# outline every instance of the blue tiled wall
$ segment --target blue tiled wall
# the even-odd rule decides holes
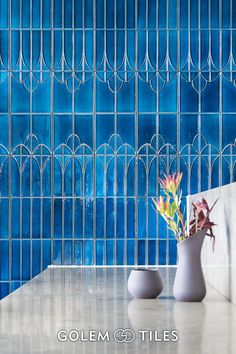
[[[236,173],[234,140],[236,136],[236,46],[236,2],[230,0],[10,0],[0,0],[0,297],[4,296],[41,271],[49,264],[119,265],[126,264],[176,264],[176,242],[152,209],[151,197],[159,194],[157,177],[180,169],[184,173],[183,188],[185,195],[233,181]]]

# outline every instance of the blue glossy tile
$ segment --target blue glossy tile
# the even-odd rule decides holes
[[[37,137],[39,145],[40,144],[44,144],[48,147],[50,148],[50,131],[51,133],[50,127],[51,119],[50,115],[33,115],[32,118],[32,128],[33,134]]]
[[[51,236],[51,206],[52,204],[50,199],[44,199],[43,202],[43,221],[42,225],[43,231],[43,237],[46,238],[50,238]]]
[[[19,196],[20,194],[20,178],[19,167],[17,162],[14,158],[12,161],[12,182],[11,180],[12,194],[14,196]],[[6,181],[7,183],[7,180]]]
[[[140,241],[139,239],[138,244],[138,265],[144,265],[145,263],[145,241]]]
[[[64,192],[66,196],[71,196],[72,194],[72,182],[73,182],[72,178],[73,170],[73,160],[72,158],[68,158],[66,162],[65,170],[64,175]]]
[[[148,237],[151,238],[156,238],[157,220],[157,214],[155,210],[154,211],[153,202],[150,198],[149,200],[148,205]]]
[[[91,147],[93,146],[93,116],[91,115],[76,115],[74,119],[75,119],[75,134],[77,134],[82,144],[83,143],[84,143]]]
[[[176,112],[177,108],[177,81],[175,78],[173,81],[167,84],[159,94],[159,111],[162,112]]]
[[[21,1],[22,11],[22,27],[25,28],[29,28],[30,26],[30,2],[27,0],[23,0]]]
[[[148,0],[148,28],[156,28],[156,25],[157,3],[155,0]]]
[[[116,177],[114,189],[114,194],[119,196],[123,196],[125,192],[125,170],[123,162],[121,158],[116,159],[115,157],[115,161],[114,161],[116,169]]]
[[[32,234],[33,238],[40,238],[40,226],[41,220],[40,215],[41,209],[40,211],[41,206],[42,208],[41,203],[43,204],[43,201],[40,201],[42,200],[34,198],[32,202]]]
[[[29,240],[26,240],[22,241],[22,280],[24,280],[26,281],[30,279],[30,271],[31,265],[30,265],[32,260],[30,254],[30,250],[31,244]]]
[[[234,1],[232,1],[232,25],[234,29],[236,26],[236,20],[235,16],[236,12],[236,5]]]
[[[117,111],[120,112],[134,112],[135,110],[135,80],[134,78],[125,83],[124,81],[122,88],[118,91],[117,96]],[[123,73],[121,73],[123,79]]]
[[[114,93],[110,91],[108,85],[101,82],[102,81],[97,80],[96,93],[96,111],[99,112],[113,112],[114,110]]]
[[[180,120],[180,135],[181,147],[185,146],[187,144],[192,144],[194,137],[199,133],[198,128],[198,116],[195,114],[182,114]],[[208,119],[207,117],[207,121],[208,123]]]
[[[187,18],[186,13],[188,13],[188,0],[182,0],[180,3],[180,24],[181,28],[187,28],[188,26],[188,16]]]
[[[149,239],[148,246],[148,264],[151,265],[156,265],[156,242],[155,240],[151,240],[151,242]]]
[[[114,229],[115,213],[114,208],[115,200],[112,198],[107,198],[106,209],[106,237],[109,238],[114,238]]]
[[[40,83],[37,88],[33,93],[33,100],[32,108],[33,112],[38,113],[50,113],[51,108],[51,96],[50,92],[51,84],[50,79],[47,79],[44,83]]]
[[[4,113],[8,112],[8,104],[9,99],[8,92],[8,81],[6,80],[2,82],[0,82],[1,97],[0,104],[0,113]]]
[[[29,221],[31,216],[30,208],[31,210],[31,200],[28,198],[24,198],[22,201],[22,234],[23,238],[29,238],[30,236],[30,225]]]
[[[117,250],[117,259],[116,264],[119,265],[123,265],[124,263],[124,242],[126,242],[122,240],[118,240],[116,244]]]
[[[85,194],[85,196],[89,198],[92,197],[94,188],[93,186],[93,182],[91,178],[91,176],[93,176],[94,167],[93,164],[93,160],[91,159],[89,159],[89,163],[88,161],[86,165],[85,176],[85,189],[83,193]]]
[[[50,196],[51,194],[51,159],[50,159],[47,157],[49,156],[45,157],[43,174],[42,177],[42,192],[41,190],[40,194],[46,196]],[[59,185],[60,181],[60,177],[57,181]]]
[[[124,216],[125,211],[124,200],[123,198],[118,198],[117,201],[117,207],[116,214],[117,212],[116,221],[116,237],[119,238],[124,238],[125,234],[125,219],[124,221],[125,215]]]
[[[138,11],[138,28],[145,28],[147,24],[146,23],[144,14],[146,13],[146,2],[141,0],[139,0],[137,1]]]
[[[138,108],[139,112],[155,112],[156,110],[156,94],[152,89],[151,91],[149,83],[145,82],[141,79],[139,79],[138,84]]]
[[[127,1],[127,27],[130,28],[134,28],[136,26],[135,21],[135,0],[131,0]]]
[[[127,218],[128,222],[127,227],[127,237],[130,238],[134,238],[135,236],[135,199],[133,198],[129,198],[127,202]]]
[[[62,263],[62,241],[56,240],[54,240],[53,243],[53,264],[56,265],[61,265]]]
[[[103,198],[97,198],[96,201],[96,238],[103,238],[104,236],[104,207],[106,204],[106,202],[104,202]]]
[[[169,243],[169,260],[168,264],[171,265],[176,265],[177,263],[177,241],[175,240],[170,240]]]
[[[9,9],[8,4],[8,0],[1,0],[0,3],[0,25],[1,23],[0,27],[3,28],[7,28],[8,26],[8,17],[9,19],[8,13]]]
[[[4,146],[7,150],[8,146],[8,134],[5,133],[8,132],[9,123],[8,116],[4,114],[0,114],[0,124],[1,128],[0,133],[0,144],[4,145]],[[6,152],[7,154],[7,151]]]
[[[167,247],[166,243],[169,242],[164,240],[159,240],[158,243],[158,249],[159,265],[165,265],[167,264],[166,260],[167,252]]]
[[[1,283],[0,284],[0,299],[4,298],[5,297],[9,294],[10,290],[10,283],[8,282],[3,282]]]
[[[51,257],[51,240],[44,240],[42,245],[43,249],[43,265],[42,263],[43,270],[47,268],[48,266],[52,264]]]
[[[236,93],[235,86],[231,83],[225,80],[223,80],[222,94],[222,98],[223,112],[235,112],[236,110]]]
[[[12,270],[11,279],[14,280],[20,280],[20,251],[21,253],[20,246],[20,241],[18,241],[14,240],[13,242],[12,240]]]
[[[162,0],[158,1],[158,27],[161,28],[166,28],[166,12],[167,14],[166,0]]]
[[[29,133],[29,130],[30,120],[28,115],[13,115],[12,118],[12,144],[14,147],[19,144],[23,144],[25,139]]]
[[[71,265],[72,263],[72,241],[68,240],[63,241],[64,243],[64,255],[63,264],[67,265]]]
[[[85,221],[83,221],[82,200],[78,199],[76,199],[75,202],[75,206],[74,217],[76,221],[74,227],[74,236],[75,238],[79,238],[82,237],[83,223]]]
[[[236,119],[236,114],[227,114],[223,115],[223,121],[222,132],[223,142],[223,146],[225,146],[229,144],[233,144],[235,140],[236,136],[235,137]]]
[[[19,28],[20,22],[20,15],[19,17],[20,9],[20,2],[17,0],[11,0],[11,27],[14,28]]]
[[[167,114],[163,114],[159,116],[159,134],[161,135],[165,142],[171,144],[175,146],[176,145],[177,137],[177,117],[174,113],[173,115]]]
[[[94,27],[93,26],[93,15],[94,17],[93,10],[93,0],[86,0],[84,11],[85,11],[85,27],[90,28]]]
[[[215,114],[207,115],[203,115],[205,114],[201,115],[201,133],[207,138],[207,142],[210,144],[214,145],[218,150],[219,146],[219,116]],[[224,144],[224,135],[225,135],[223,131],[223,146]]]
[[[198,2],[194,0],[190,0],[190,22],[191,28],[197,28],[198,26]]]
[[[22,284],[22,282],[18,281],[12,281],[11,284],[11,292],[17,290]]]
[[[214,0],[213,4],[211,1],[211,27],[214,28],[219,28],[219,0]]]
[[[50,28],[50,23],[51,15],[50,17],[51,5],[51,1],[49,0],[42,0],[42,9],[43,13],[42,15],[43,23],[43,27],[46,28]]]
[[[15,81],[17,80],[12,80],[12,98],[11,105],[13,114],[14,113],[22,113],[29,112],[30,95],[23,85],[17,82]],[[19,101],[18,97],[22,98]]]
[[[97,240],[96,243],[96,265],[103,265],[104,255],[104,243],[103,239],[101,242],[101,240]]]
[[[71,93],[67,90],[65,85],[61,83],[60,83],[56,80],[54,80],[54,112],[57,113],[69,113],[71,112],[72,102],[72,97]]]
[[[229,0],[224,0],[224,2],[222,8],[222,27],[225,28],[229,28],[230,26],[230,7],[231,1]]]
[[[34,0],[32,3],[32,27],[35,28],[39,28],[40,26],[40,0]]]
[[[62,17],[63,19],[62,12],[62,1],[60,0],[54,0],[54,17],[53,15],[54,27],[57,28],[62,28]]]
[[[97,147],[101,145],[101,144],[108,143],[109,139],[114,132],[114,115],[97,115],[96,118],[96,133],[97,143]]]
[[[64,24],[65,28],[72,28],[72,14],[73,0],[67,0],[65,5],[64,6]]]
[[[41,242],[38,240],[33,240],[32,243],[32,275],[33,277],[39,274],[41,270]]]
[[[1,240],[0,243],[0,280],[3,281],[9,280],[9,241],[3,240],[5,241]]]
[[[1,196],[8,196],[9,194],[9,159],[6,159],[5,156],[3,158],[4,160],[1,167],[2,168],[1,175],[1,181],[0,190]]]
[[[62,199],[55,199],[54,204],[54,237],[57,238],[61,238],[62,236]]]
[[[54,127],[55,131],[55,147],[57,147],[61,144],[64,143],[65,145],[69,136],[72,132],[72,116],[70,115],[55,115],[55,119],[54,117],[55,123]]]
[[[20,201],[21,200],[13,198],[15,199],[12,199],[12,219],[11,226],[12,238],[20,238]]]
[[[131,145],[134,149],[135,137],[135,115],[130,114],[124,115],[123,114],[117,116],[117,133],[122,137],[123,143],[124,143]]]
[[[128,240],[127,243],[127,264],[130,265],[134,265],[135,263],[135,241],[133,240]]]
[[[93,241],[86,240],[88,241],[84,241],[84,246],[83,244],[84,250],[84,258],[83,263],[86,265],[93,265]]]
[[[85,220],[85,237],[89,238],[93,237],[93,200],[91,199],[86,199]]]
[[[106,243],[106,264],[109,265],[113,265],[115,264],[114,255],[114,241],[112,240],[107,240]]]
[[[77,265],[82,265],[83,263],[83,246],[82,241],[75,241],[74,244],[74,264]]]
[[[178,18],[178,8],[179,4],[178,0],[172,0],[170,4],[169,2],[169,16],[168,20],[169,24],[169,28],[176,28],[178,24],[177,20]]]
[[[64,227],[64,237],[67,238],[72,238],[72,226],[73,228],[72,221],[73,203],[72,199],[67,199],[65,200],[64,201],[64,220],[65,218]]]
[[[75,28],[81,28],[82,26],[82,20],[83,8],[82,3],[83,5],[83,0],[75,0],[74,3],[74,22]],[[59,18],[61,17],[59,16],[58,16]]]
[[[96,28],[104,28],[104,1],[102,0],[97,0],[96,3]],[[109,6],[109,1],[108,4]]]
[[[82,113],[80,112],[88,113],[93,111],[93,88],[92,84],[93,84],[92,80],[88,80],[90,81],[84,83],[80,85],[79,90],[76,92],[75,97],[75,112]]]
[[[150,143],[151,139],[156,133],[156,119],[157,121],[156,115],[150,115],[139,115],[138,120],[138,136],[139,146],[141,146],[146,143]]]
[[[181,98],[180,96],[181,104],[181,112],[191,112],[195,113],[198,112],[198,94],[191,84],[192,83],[186,82],[183,78],[181,81]]]
[[[218,112],[220,108],[219,105],[219,80],[217,79],[212,82],[213,83],[208,83],[206,87],[202,93],[201,97],[202,107],[202,112]]]
[[[147,233],[146,226],[146,203],[145,198],[140,198],[138,201],[138,238],[145,238],[146,236],[146,231]]]
[[[115,162],[114,158],[112,159],[111,159],[108,165],[106,179],[107,184],[106,189],[108,197],[109,196],[111,196],[115,195],[115,186],[116,188],[115,181]]]

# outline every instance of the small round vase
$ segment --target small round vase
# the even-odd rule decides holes
[[[162,279],[158,270],[156,269],[152,269],[136,268],[138,269],[133,269],[130,274],[128,281],[128,290],[131,295],[135,298],[140,299],[144,299],[155,298],[159,295],[160,295],[163,289],[163,284]]]
[[[174,296],[178,301],[191,302],[198,302],[202,301],[206,294],[206,289],[201,263],[201,252],[202,246],[207,230],[203,229],[190,237],[184,240],[179,242],[177,246],[178,252],[178,262],[176,274],[174,283],[173,292]]]

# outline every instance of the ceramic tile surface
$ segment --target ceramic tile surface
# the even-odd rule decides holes
[[[151,197],[159,194],[157,177],[180,170],[184,173],[183,184],[183,196],[235,181],[236,95],[236,61],[235,42],[236,38],[235,1],[229,0],[31,0],[0,0],[0,257],[0,299],[52,264],[103,265],[156,265],[176,265],[176,241],[152,207]]]
[[[127,279],[131,269],[127,268],[69,268],[49,268],[31,281],[1,301],[0,306],[1,319],[0,324],[0,338],[1,354],[14,353],[30,354],[35,353],[133,353],[147,353],[208,354],[234,353],[236,349],[236,310],[235,306],[210,286],[207,287],[207,295],[202,303],[184,303],[176,302],[172,296],[172,287],[175,272],[174,268],[160,268],[164,283],[164,290],[159,299],[139,300],[133,300],[127,291]],[[64,330],[68,333],[72,330],[79,332],[84,331],[83,339],[88,338],[89,331],[93,330],[97,333],[101,330],[103,334],[108,330],[110,341],[92,341],[60,342],[57,338],[58,330]],[[175,342],[151,341],[146,338],[142,342],[139,334],[141,330],[152,331],[158,331],[158,338],[163,338],[163,331],[178,330],[179,341]],[[133,330],[136,338],[130,343],[118,343],[112,337],[114,332],[119,328]]]

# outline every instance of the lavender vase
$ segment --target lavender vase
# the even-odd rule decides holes
[[[156,298],[162,292],[163,288],[162,278],[161,277],[159,272],[158,269],[152,269],[138,268],[131,271],[128,281],[128,290],[131,295],[136,298],[141,299]]]
[[[201,252],[202,246],[207,230],[203,229],[190,237],[184,240],[179,242],[177,246],[178,252],[178,256],[179,260],[173,288],[173,293],[177,301],[194,302],[198,302],[203,300],[206,294],[206,289],[201,263]]]

